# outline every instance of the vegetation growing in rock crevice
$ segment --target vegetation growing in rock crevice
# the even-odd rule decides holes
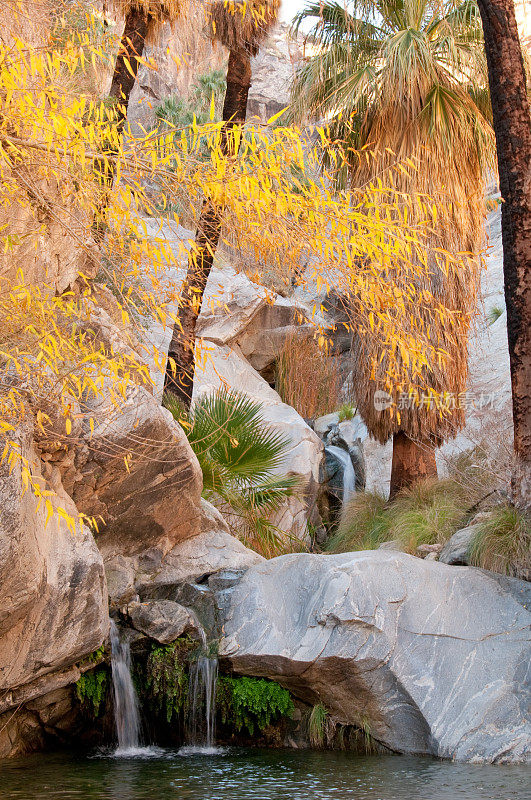
[[[188,690],[188,661],[191,649],[197,645],[187,638],[183,637],[166,646],[154,646],[148,656],[142,677],[138,679],[144,704],[151,704],[155,713],[163,715],[168,723],[178,718],[185,708]]]
[[[95,669],[87,672],[80,677],[75,685],[76,698],[80,701],[82,710],[89,715],[96,718],[102,713],[105,705],[105,701],[109,685],[108,666],[102,665]]]
[[[288,690],[271,680],[248,677],[221,676],[218,681],[217,696],[217,702],[222,723],[234,726],[238,732],[246,731],[252,736],[258,731],[262,732],[272,723],[277,721],[284,716],[290,717],[294,709],[293,701]]]
[[[365,717],[360,718],[359,726],[345,725],[337,722],[330,714],[328,710],[322,703],[317,703],[306,716],[306,722],[309,740],[312,747],[319,749],[325,748],[339,750],[348,750],[367,755],[387,751],[372,735],[370,723]]]

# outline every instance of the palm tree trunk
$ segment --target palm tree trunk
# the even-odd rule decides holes
[[[117,99],[119,103],[119,118],[122,124],[125,122],[131,92],[135,83],[139,67],[138,57],[142,56],[150,20],[143,11],[133,8],[127,12],[124,29],[116,62],[109,95]],[[126,65],[128,61],[130,70]]]
[[[478,0],[483,25],[497,152],[502,205],[502,236],[504,259],[504,277],[511,376],[514,434],[515,468],[513,474],[512,491],[514,503],[523,507],[529,507],[531,503],[531,121],[524,66],[518,33],[513,0]]]
[[[396,496],[402,489],[407,488],[422,480],[437,477],[437,471],[434,447],[429,444],[421,445],[409,438],[403,431],[398,431],[393,438],[393,452],[389,501],[394,500]]]
[[[192,396],[195,367],[195,331],[207,282],[213,263],[221,232],[223,213],[223,209],[213,203],[209,199],[205,199],[197,228],[194,248],[190,255],[187,274],[183,286],[179,316],[180,325],[175,323],[169,349],[165,377],[164,390],[178,399],[186,408],[190,407]],[[250,57],[247,53],[230,51],[227,73],[227,85],[222,118],[224,123],[221,140],[221,152],[225,155],[231,154],[231,140],[230,132],[235,126],[245,123],[248,95],[251,83],[251,70]]]
[[[150,21],[148,16],[140,10],[132,8],[128,12],[113,75],[109,96],[116,99],[118,131],[121,135],[126,120],[129,101],[131,92],[135,83],[139,67],[138,57],[142,55]],[[97,167],[101,171],[103,184],[105,191],[97,209],[92,228],[95,241],[101,243],[105,234],[106,226],[103,218],[109,202],[109,194],[112,188],[115,171],[113,162],[103,158]],[[107,155],[114,155],[117,150],[109,148]]]

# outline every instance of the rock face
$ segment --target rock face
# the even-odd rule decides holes
[[[198,336],[219,345],[237,346],[242,354],[256,371],[263,372],[272,366],[279,355],[287,337],[299,323],[311,316],[311,310],[299,301],[281,296],[251,281],[243,272],[238,273],[226,264],[222,269],[214,269],[210,275],[204,300],[196,331]]]
[[[202,486],[202,476],[199,465],[183,430],[143,387],[135,387],[130,391],[126,401],[120,409],[109,408],[100,402],[94,411],[96,426],[93,434],[86,429],[84,447],[79,448],[77,458],[78,473],[73,486],[72,496],[80,510],[89,515],[101,515],[105,524],[98,538],[98,545],[106,560],[116,556],[133,556],[156,546],[164,555],[176,542],[196,535],[200,529],[200,497]]]
[[[230,534],[227,526],[219,511],[205,500],[201,500],[201,533],[192,539],[178,543],[167,555],[162,562],[160,571],[150,580],[151,586],[158,586],[200,580],[207,576],[225,569],[245,569],[266,560],[259,554],[245,547],[240,541]]]
[[[165,597],[166,592],[178,584],[198,581],[221,570],[230,569],[245,569],[264,560],[262,556],[247,548],[231,534],[221,514],[207,500],[201,500],[200,507],[201,532],[192,538],[179,542],[164,555],[158,548],[151,548],[136,556],[115,555],[105,563],[111,607],[115,608],[130,604],[134,598],[145,599],[155,597]]]
[[[3,504],[0,519],[0,699],[0,729],[0,756],[12,754],[21,744],[13,730],[13,725],[19,726],[20,720],[7,724],[13,711],[25,701],[40,697],[68,682],[72,677],[64,679],[64,672],[101,645],[108,632],[107,592],[102,557],[89,530],[84,526],[74,534],[56,514],[46,527],[44,506],[37,510],[35,498],[30,491],[22,493],[20,462],[10,474],[5,461],[0,467],[0,496]],[[28,424],[17,433],[21,453],[33,466],[35,475],[39,475],[39,460],[32,446],[31,428]],[[58,487],[58,494],[54,503],[76,518],[76,509],[68,496]]]
[[[281,23],[276,26],[260,49],[258,56],[252,60],[252,69],[253,79],[248,102],[248,119],[257,118],[264,123],[274,115],[286,108],[290,102],[290,88],[298,65],[301,61],[303,56],[302,37],[296,40],[290,36],[289,25],[285,23]]]
[[[133,628],[164,645],[174,642],[177,638],[185,633],[198,633],[198,622],[190,610],[175,602],[167,600],[136,602],[129,605],[127,611],[129,620]]]
[[[281,557],[251,568],[236,585],[218,594],[224,617],[224,635],[220,652],[238,673],[274,678],[308,703],[323,703],[338,722],[368,727],[375,738],[394,751],[432,755],[464,761],[513,762],[531,758],[531,729],[528,706],[530,683],[530,614],[517,600],[514,593],[482,571],[427,562],[402,553],[377,551],[328,556],[299,554]]]

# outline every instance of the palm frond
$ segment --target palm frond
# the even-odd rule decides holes
[[[183,426],[202,469],[205,496],[223,511],[228,522],[235,519],[237,524],[231,527],[248,543],[254,546],[258,543],[263,552],[271,554],[286,540],[287,534],[278,530],[268,517],[279,510],[287,499],[295,494],[300,484],[298,476],[277,474],[290,443],[286,437],[269,428],[263,417],[260,403],[242,393],[222,389],[214,393],[200,397],[187,414],[179,403],[169,398],[166,406]]]
[[[269,429],[262,416],[260,404],[244,394],[223,389],[218,392],[201,397],[195,404],[191,416],[191,427],[188,438],[196,454],[200,453],[223,466],[236,479],[242,480],[252,477],[256,480],[260,477],[265,476],[280,465],[284,453],[289,444],[289,440],[279,433]]]
[[[487,74],[478,8],[474,0],[311,0],[296,19],[296,26],[313,17],[315,23],[308,37],[316,49],[297,72],[292,88],[291,117],[294,121],[316,120],[327,125],[329,139],[322,160],[333,180],[352,191],[372,183],[385,186],[395,202],[407,195],[408,224],[426,229],[426,246],[430,254],[429,269],[415,286],[419,293],[427,292],[455,313],[452,324],[439,325],[428,304],[411,308],[413,338],[415,334],[415,320],[419,313],[430,330],[431,340],[448,353],[446,365],[432,368],[425,378],[436,393],[458,396],[466,389],[468,331],[477,300],[484,211],[484,186],[487,170],[495,170],[495,142],[490,120]],[[375,328],[374,333],[355,340],[356,384],[353,398],[371,432],[382,443],[398,430],[404,430],[410,437],[438,441],[455,435],[464,422],[464,412],[458,406],[443,413],[435,406],[383,412],[374,408],[374,393],[384,385],[389,367],[381,355],[380,331]],[[443,251],[465,254],[466,268],[447,271],[436,253]],[[405,363],[397,392],[415,388]],[[437,207],[437,225],[426,225],[426,206]],[[352,320],[362,313],[358,298],[351,297]],[[400,280],[391,267],[385,267],[390,279]]]

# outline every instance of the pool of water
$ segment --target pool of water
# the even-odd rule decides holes
[[[523,766],[493,766],[454,764],[430,759],[400,756],[381,756],[361,757],[346,753],[312,751],[227,749],[208,754],[151,748],[129,757],[117,756],[111,753],[36,755],[0,763],[0,798],[10,800],[166,800],[462,800],[531,800],[531,769]]]

